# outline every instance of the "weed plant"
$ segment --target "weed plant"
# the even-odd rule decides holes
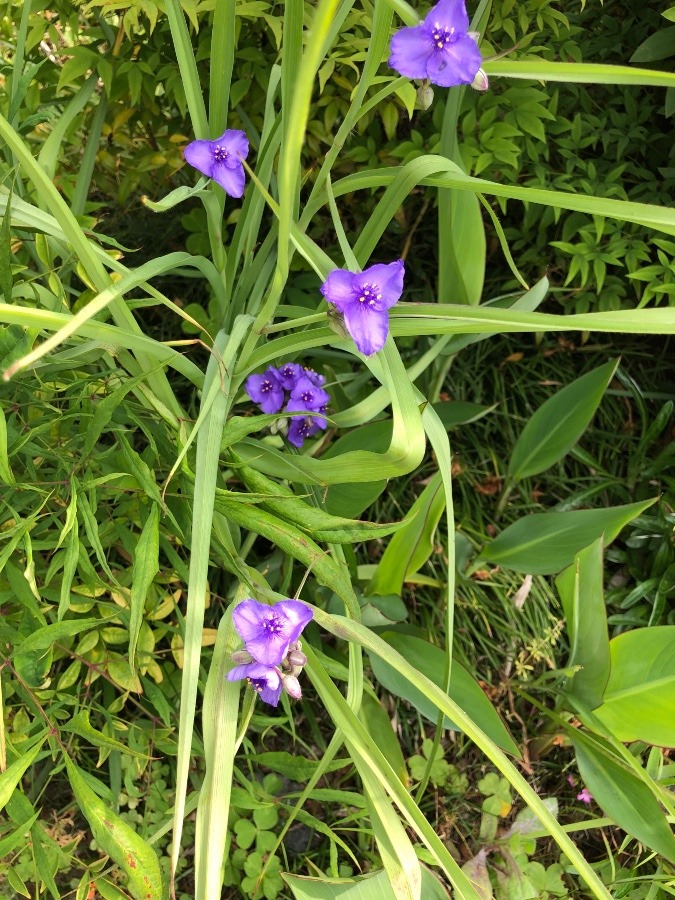
[[[669,207],[673,147],[665,137],[675,84],[672,71],[625,65],[633,52],[652,65],[661,21],[651,7],[618,15],[616,3],[561,12],[548,0],[473,4],[471,26],[460,0],[417,11],[400,0],[263,3],[147,1],[122,4],[15,4],[1,23],[7,52],[0,89],[0,291],[0,691],[0,894],[32,898],[364,898],[659,897],[673,893],[673,721],[672,389],[667,370],[675,215]],[[624,334],[621,360],[608,342]]]

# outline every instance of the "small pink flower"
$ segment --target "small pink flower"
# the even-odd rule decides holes
[[[578,800],[588,805],[592,802],[593,797],[587,788],[583,788],[577,795],[577,800]]]

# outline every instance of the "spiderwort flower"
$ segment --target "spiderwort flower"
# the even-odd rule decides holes
[[[304,603],[293,599],[282,600],[270,607],[253,599],[247,599],[238,604],[233,613],[233,620],[237,631],[245,643],[246,649],[257,663],[267,667],[279,666],[289,651],[290,645],[295,644],[304,628],[312,618],[313,613]]]
[[[377,264],[360,273],[339,269],[332,271],[320,289],[327,301],[332,304],[342,313],[346,327],[360,352],[369,357],[384,347],[388,333],[388,309],[396,303],[401,296],[403,288],[404,264],[402,259],[389,264]]]
[[[254,661],[250,663],[236,666],[227,675],[228,681],[234,681],[245,679],[260,696],[263,701],[276,707],[279,701],[282,690],[282,677],[276,667],[262,664]]]
[[[325,420],[319,420],[308,417],[294,417],[289,427],[287,437],[289,442],[298,448],[302,447],[305,440],[315,435],[320,427],[326,428]],[[322,425],[317,424],[319,421],[323,421]]]
[[[276,369],[276,373],[284,390],[289,391],[293,390],[299,378],[305,374],[305,370],[300,364],[296,363],[286,362]]]
[[[279,412],[282,408],[285,400],[285,396],[282,382],[276,370],[271,366],[264,374],[254,374],[248,377],[245,383],[245,389],[251,399],[258,404],[264,413],[273,414]]]
[[[481,55],[474,35],[468,32],[469,20],[464,0],[440,0],[421,23],[414,27],[403,27],[392,39],[389,66],[410,79],[429,79],[432,83],[445,87],[472,84],[481,66]]]
[[[584,787],[577,795],[576,799],[588,805],[591,803],[593,798],[591,793]]]
[[[286,406],[285,411],[290,412],[296,412],[300,411],[311,412],[317,412],[325,409],[330,399],[328,393],[320,387],[318,387],[307,377],[303,375],[297,382],[290,395],[290,398]]]
[[[249,151],[248,139],[244,131],[228,129],[217,140],[196,140],[187,145],[184,151],[184,158],[189,164],[221,185],[227,194],[235,198],[240,198],[244,193],[245,176],[242,160],[246,159]]]

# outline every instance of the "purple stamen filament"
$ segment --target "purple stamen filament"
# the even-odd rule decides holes
[[[229,155],[229,153],[226,148],[225,148],[220,145],[216,145],[213,150],[214,159],[217,161],[224,161]]]
[[[456,28],[452,27],[450,29],[441,27],[439,23],[435,23],[432,33],[432,38],[439,49],[444,49],[448,44],[453,43],[456,39],[454,33]]]
[[[358,298],[358,302],[363,303],[367,303],[371,306],[375,305],[376,300],[380,300],[382,296],[376,283],[365,283],[362,288]]]

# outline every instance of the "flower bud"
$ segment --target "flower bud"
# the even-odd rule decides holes
[[[291,666],[300,668],[304,667],[307,663],[307,656],[298,649],[294,649],[289,652],[287,659]]]
[[[283,689],[292,699],[300,699],[302,695],[299,680],[293,675],[284,675],[282,678]]]
[[[430,108],[433,102],[434,96],[433,90],[429,82],[425,81],[417,90],[416,99],[416,107],[422,110],[426,110]]]
[[[328,311],[328,324],[332,331],[336,333],[341,338],[345,338],[349,337],[349,333],[346,328],[342,315],[331,308]]]
[[[249,664],[253,662],[253,658],[249,652],[245,650],[239,650],[231,653],[231,660],[237,665],[245,665]]]
[[[479,91],[486,91],[489,86],[488,77],[484,70],[481,67],[476,74],[472,83],[471,87]]]

